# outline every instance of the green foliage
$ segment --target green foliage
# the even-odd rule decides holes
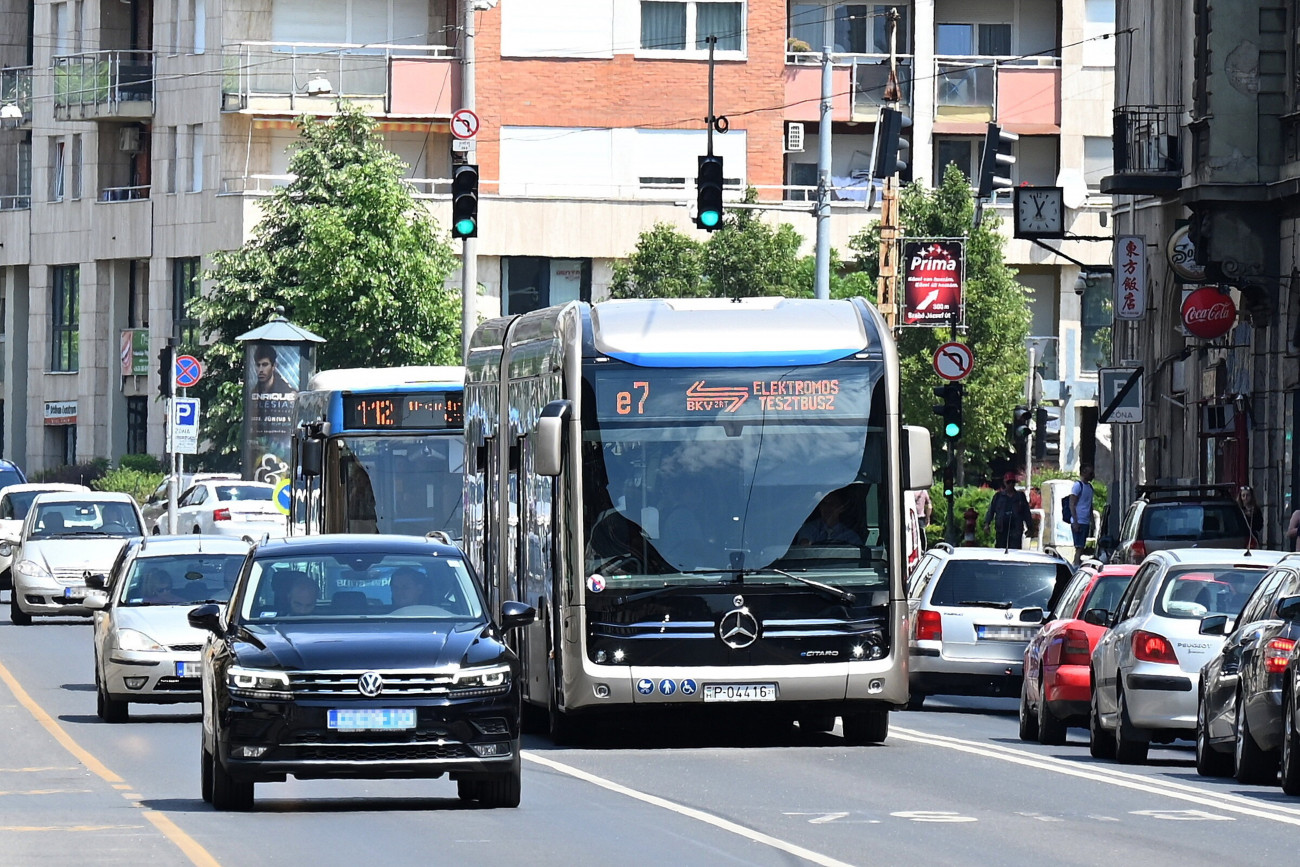
[[[72,465],[65,465],[36,472],[29,480],[35,483],[42,482],[76,484],[91,486],[109,470],[110,462],[102,457],[89,462]]]
[[[933,387],[944,384],[932,371],[932,355],[939,344],[955,338],[971,346],[977,359],[972,374],[965,380],[963,449],[967,474],[987,474],[990,459],[1009,452],[1006,426],[1016,404],[1022,402],[1029,365],[1024,343],[1029,333],[1029,311],[1023,288],[1014,281],[1015,271],[1004,264],[997,216],[987,212],[979,229],[972,232],[974,205],[968,181],[960,171],[950,164],[939,188],[928,190],[914,183],[900,193],[900,219],[905,237],[932,238],[966,238],[965,306],[967,330],[954,336],[949,328],[903,328],[898,342],[902,384],[902,408],[905,422],[930,428],[936,443],[942,442],[941,419],[931,411],[935,401]],[[850,240],[864,273],[878,275],[879,229],[875,225]]]
[[[156,457],[146,454],[123,454],[119,461],[119,467],[123,469],[136,470],[141,472],[163,474],[163,465]]]
[[[954,488],[954,510],[956,517],[954,544],[961,545],[964,532],[964,516],[967,508],[974,508],[977,514],[976,533],[976,545],[988,547],[992,546],[995,540],[993,527],[983,528],[983,520],[995,491],[986,487],[967,486]],[[927,528],[927,542],[933,544],[946,540],[948,531],[948,511],[947,502],[942,493],[942,483],[931,489],[933,508],[932,524]]]
[[[639,236],[635,251],[628,259],[617,263],[614,268],[611,295],[616,298],[705,297],[709,296],[703,276],[703,245],[679,232],[668,224],[660,223]]]
[[[124,467],[119,467],[107,471],[102,477],[92,482],[89,486],[98,491],[128,493],[138,502],[143,503],[162,482],[165,476],[160,472],[150,472]]]
[[[233,467],[239,460],[243,401],[244,348],[234,338],[269,321],[281,306],[287,319],[324,337],[327,342],[316,350],[319,369],[456,363],[460,356],[460,302],[444,283],[458,264],[449,241],[403,181],[404,165],[374,134],[374,121],[345,103],[338,115],[323,121],[305,117],[298,120],[302,138],[288,166],[295,179],[263,201],[263,218],[243,248],[213,254],[212,292],[193,301],[189,312],[198,317],[212,342],[201,349],[206,376],[192,392],[204,401],[202,436],[211,443],[208,464],[221,468]]]

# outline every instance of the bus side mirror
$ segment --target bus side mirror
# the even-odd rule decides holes
[[[903,427],[903,463],[904,475],[902,487],[906,490],[929,489],[933,484],[933,471],[930,433],[925,427],[907,425]]]
[[[301,462],[303,475],[309,477],[321,476],[323,464],[323,451],[324,439],[309,437],[302,440],[301,445]]]
[[[547,404],[542,411],[535,428],[534,447],[534,468],[539,475],[554,477],[560,474],[563,464],[564,424],[571,414],[572,404],[570,400],[555,400]]]

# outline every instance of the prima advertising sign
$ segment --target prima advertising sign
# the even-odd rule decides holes
[[[912,240],[903,242],[904,303],[902,325],[927,327],[950,326],[961,322],[964,275],[964,244],[961,240]]]
[[[1146,248],[1145,237],[1140,235],[1124,235],[1116,237],[1115,256],[1115,290],[1114,315],[1117,320],[1142,320],[1145,316],[1147,304],[1146,293]]]

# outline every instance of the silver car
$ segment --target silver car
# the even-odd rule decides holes
[[[12,578],[10,571],[13,560],[13,553],[21,536],[23,522],[32,503],[37,495],[44,493],[71,491],[89,492],[90,488],[79,484],[55,483],[24,483],[9,485],[0,490],[0,543],[9,542],[8,546],[0,546],[0,590],[12,589]]]
[[[1113,757],[1124,763],[1145,763],[1150,743],[1196,737],[1200,670],[1221,648],[1224,637],[1200,634],[1201,618],[1220,613],[1234,619],[1269,568],[1286,554],[1282,552],[1234,549],[1184,548],[1156,551],[1147,556],[1118,603],[1116,611],[1099,624],[1111,627],[1094,650],[1091,669],[1090,748],[1094,758]],[[1106,614],[1099,610],[1084,613],[1084,620],[1095,623]]]
[[[98,716],[106,722],[125,722],[131,703],[165,704],[200,701],[199,663],[207,633],[189,626],[187,615],[197,604],[225,603],[251,547],[247,542],[229,537],[195,536],[147,537],[130,542],[111,572],[105,589],[86,601],[95,610],[94,636],[95,676]]]
[[[143,520],[135,500],[129,494],[102,492],[65,492],[39,494],[28,511],[17,546],[0,541],[0,554],[9,544],[13,551],[13,589],[10,595],[10,618],[14,625],[29,625],[34,615],[91,615],[91,609],[85,605],[89,589],[86,580],[93,575],[103,575],[109,572],[127,540],[142,535]]]

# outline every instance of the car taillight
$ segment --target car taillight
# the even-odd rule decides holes
[[[1131,550],[1134,557],[1139,561],[1145,558],[1147,552],[1144,541],[1140,540],[1136,540],[1132,543]]]
[[[1285,672],[1290,656],[1296,645],[1296,640],[1285,638],[1274,638],[1265,645],[1265,666],[1267,673],[1278,674]]]
[[[231,520],[231,513],[229,508],[220,508],[213,511],[213,521],[227,521]]]
[[[916,639],[921,640],[942,640],[942,622],[940,612],[932,610],[921,610],[918,614],[916,625]]]
[[[1149,662],[1172,664],[1179,664],[1171,643],[1164,637],[1154,633],[1138,630],[1133,633],[1133,650],[1137,659]]]
[[[1059,661],[1063,665],[1086,665],[1090,664],[1091,652],[1088,636],[1083,629],[1067,628],[1064,632]]]

